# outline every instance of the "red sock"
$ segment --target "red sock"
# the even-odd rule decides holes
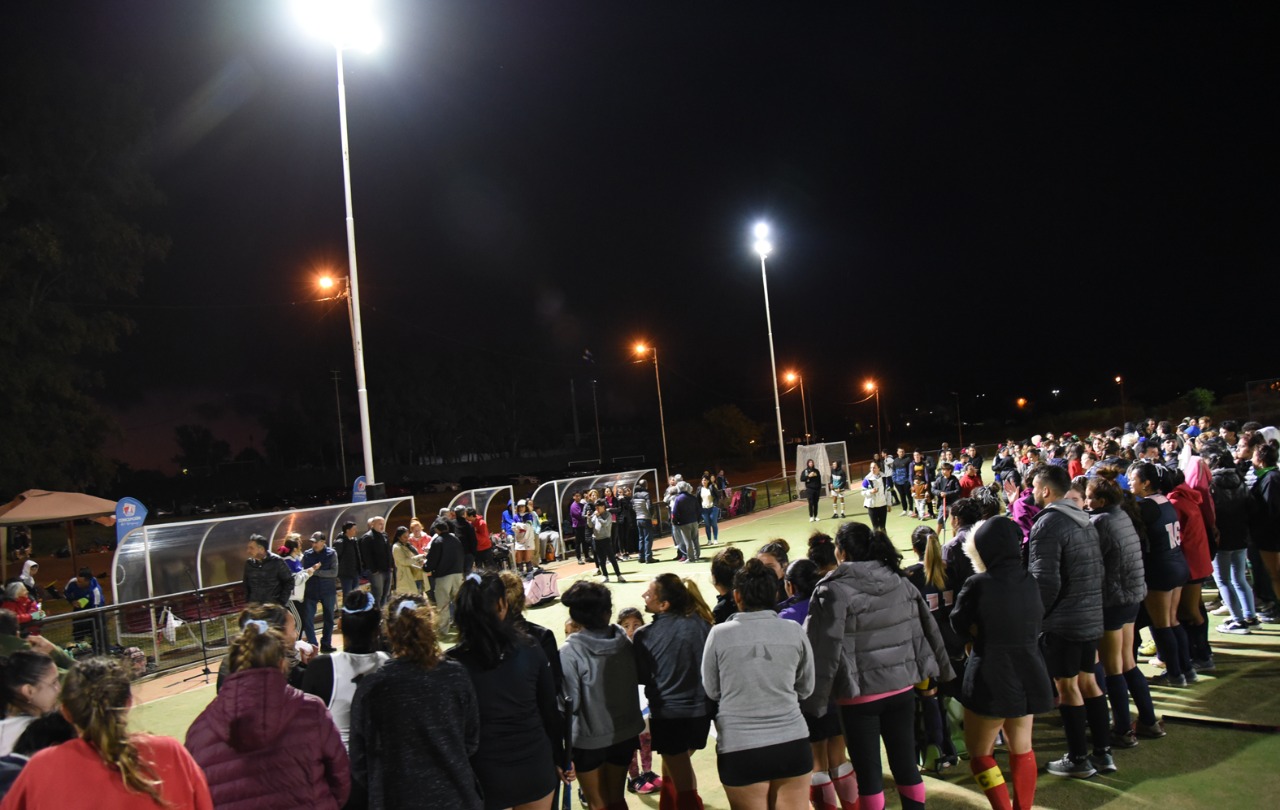
[[[673,781],[667,778],[663,778],[659,796],[659,810],[677,810],[677,792]]]
[[[830,779],[824,775],[825,781],[818,783],[811,782],[810,791],[811,804],[814,810],[841,810],[834,785]]]
[[[1010,754],[1011,766],[1015,794],[1014,806],[1016,810],[1032,810],[1036,791],[1038,768],[1033,750],[1022,754]]]
[[[702,802],[696,789],[679,792],[676,797],[676,806],[677,810],[703,810]]]
[[[837,768],[837,774],[832,783],[840,803],[840,810],[859,810],[860,806],[856,775],[850,763],[846,762]]]
[[[970,762],[975,780],[983,791],[994,810],[1012,810],[1008,789],[1002,773],[994,758],[990,756],[973,756]]]

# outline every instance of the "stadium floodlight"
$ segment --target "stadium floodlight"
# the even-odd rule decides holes
[[[756,238],[754,250],[759,255],[764,293],[767,329],[770,353],[773,386],[775,401],[775,410],[782,478],[789,481],[787,474],[785,445],[783,434],[776,358],[772,334],[771,315],[768,294],[766,263],[766,257],[772,252],[772,246],[766,238],[769,232],[768,224],[759,221],[754,227],[753,231]]]

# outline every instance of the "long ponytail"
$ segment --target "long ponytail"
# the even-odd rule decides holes
[[[151,763],[144,761],[127,728],[128,709],[131,693],[130,680],[122,665],[114,659],[94,657],[76,663],[67,673],[62,692],[62,704],[82,738],[94,748],[107,768],[118,769],[128,791],[146,795],[163,808],[168,806],[161,794],[161,783]]]

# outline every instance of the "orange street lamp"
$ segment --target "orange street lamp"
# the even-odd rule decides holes
[[[1120,395],[1122,411],[1122,423],[1127,422],[1127,411],[1125,393],[1123,377],[1118,374],[1115,378],[1115,383],[1119,385],[1120,389]]]
[[[1019,397],[1016,401],[1017,408],[1024,408],[1027,404],[1027,399],[1023,397]]]
[[[803,376],[793,371],[789,371],[784,375],[784,379],[790,384],[794,386],[798,383],[802,401],[802,419],[803,433],[806,445],[809,443],[811,436],[806,401]],[[816,433],[816,427],[813,432]]]
[[[882,452],[883,448],[881,428],[880,389],[874,381],[869,380],[864,383],[864,390],[870,393],[874,394],[876,402],[876,414],[877,442],[876,453]]]

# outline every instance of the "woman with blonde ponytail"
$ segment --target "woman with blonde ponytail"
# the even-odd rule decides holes
[[[227,659],[228,675],[212,703],[198,716],[187,732],[186,746],[205,773],[218,809],[266,807],[305,810],[339,810],[350,793],[349,760],[336,727],[323,702],[287,684],[288,650],[286,635],[263,619],[246,619],[240,634],[233,638]]]
[[[39,752],[26,764],[0,808],[7,810],[37,810],[65,805],[73,782],[75,795],[88,796],[95,810],[141,810],[145,808],[164,808],[168,810],[212,810],[213,805],[203,772],[183,747],[171,738],[127,732],[127,719],[132,700],[129,675],[118,661],[105,658],[91,658],[76,663],[67,674],[62,690],[62,712],[78,733],[80,738]]]
[[[421,593],[392,595],[385,611],[385,627],[393,658],[381,668],[362,677],[352,700],[349,743],[354,800],[367,800],[368,807],[378,810],[445,808],[452,810],[482,810],[484,803],[470,760],[480,746],[479,704],[469,675],[461,663],[443,658],[437,638],[434,611]]]

